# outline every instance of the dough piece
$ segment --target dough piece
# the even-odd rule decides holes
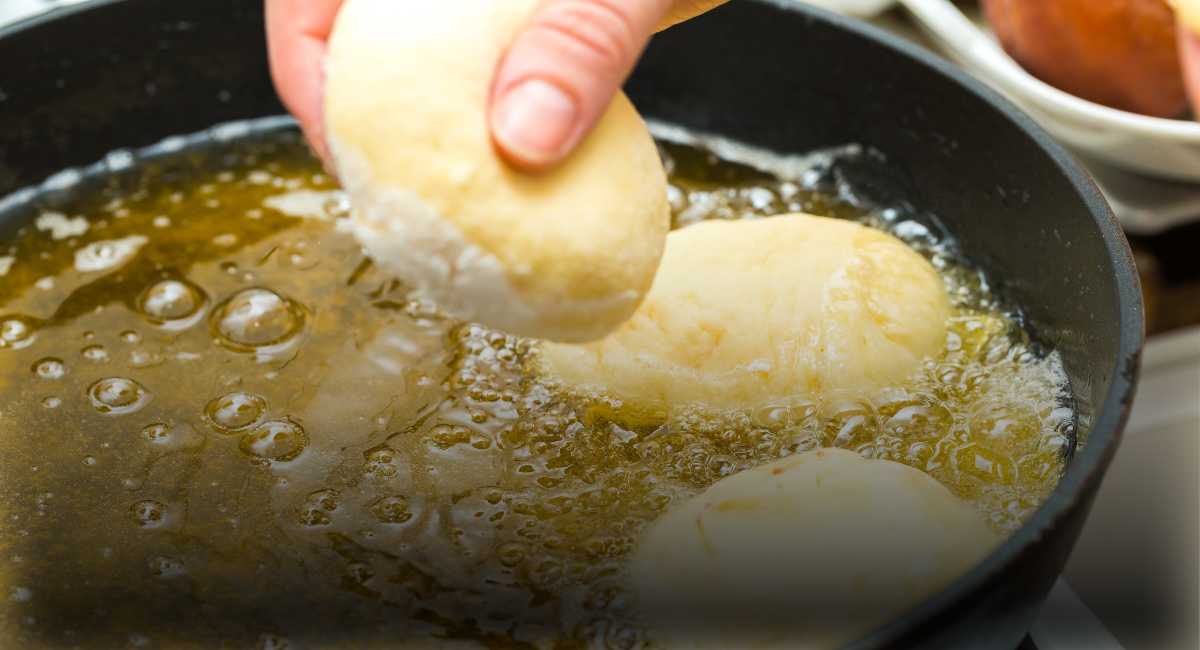
[[[325,91],[325,126],[337,174],[355,202],[355,234],[379,267],[421,286],[447,313],[515,334],[565,341],[592,341],[610,332],[632,314],[651,285],[669,227],[666,177],[655,145],[639,115],[625,96],[619,93],[594,130],[565,162],[545,173],[525,173],[506,163],[493,147],[486,117],[490,87],[498,62],[518,27],[525,22],[538,0],[347,0],[340,10],[329,44]]]
[[[700,402],[714,407],[745,406],[766,398],[841,390],[868,390],[899,381],[916,371],[922,359],[941,350],[950,305],[943,284],[930,263],[894,236],[846,221],[796,214],[753,221],[707,221],[671,233],[654,286],[633,318],[604,340],[584,345],[542,344],[540,356],[541,369],[566,384],[604,391],[642,403]]]
[[[669,648],[836,648],[883,625],[935,594],[982,561],[1000,543],[979,517],[933,478],[916,469],[892,461],[868,460],[845,449],[821,449],[778,460],[720,481],[690,501],[656,520],[639,546],[632,566],[632,579],[653,627],[668,636]]]

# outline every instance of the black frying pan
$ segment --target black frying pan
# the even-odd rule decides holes
[[[1079,406],[1081,430],[1088,440],[1052,495],[1030,522],[976,569],[917,609],[848,647],[1013,649],[1018,646],[1072,549],[1127,417],[1139,368],[1144,322],[1138,280],[1124,236],[1099,192],[1070,155],[1014,106],[938,58],[867,25],[783,0],[739,0],[656,37],[626,89],[643,115],[782,152],[799,152],[853,142],[876,148],[887,157],[846,165],[842,171],[885,202],[905,201],[936,216],[962,243],[969,258],[982,265],[1006,299],[1021,306],[1034,336],[1060,350]],[[169,135],[196,132],[219,122],[282,113],[267,72],[260,0],[109,0],[63,10],[0,31],[0,198],[62,169],[92,163],[113,149],[148,145]],[[19,225],[0,219],[0,242]]]

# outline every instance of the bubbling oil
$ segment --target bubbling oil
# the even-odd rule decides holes
[[[650,521],[722,478],[783,456],[832,445],[917,467],[949,487],[1002,535],[1019,528],[1052,490],[1076,442],[1073,404],[1056,354],[1038,348],[990,294],[985,278],[957,255],[952,241],[904,211],[863,202],[827,167],[792,179],[717,160],[702,149],[664,142],[676,227],[704,219],[756,219],[799,210],[857,220],[896,234],[930,259],[943,276],[955,307],[944,348],[907,381],[869,393],[797,395],[719,412],[697,403],[650,411],[612,396],[562,392],[527,370],[538,343],[449,318],[402,282],[380,274],[343,227],[349,205],[291,130],[147,160],[133,171],[103,175],[64,197],[44,193],[22,207],[30,224],[14,232],[0,289],[0,375],[8,400],[0,408],[3,534],[0,583],[9,600],[0,622],[5,644],[40,647],[392,647],[398,642],[434,646],[638,648],[659,643],[638,615],[637,596],[625,586],[627,560]]]

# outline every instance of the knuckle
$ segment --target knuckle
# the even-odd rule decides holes
[[[619,71],[632,65],[638,49],[636,31],[629,17],[622,11],[605,0],[562,0],[548,6],[530,28],[552,32],[559,39],[566,39],[568,46],[576,50],[575,54],[589,58],[591,64],[602,66],[605,70]]]

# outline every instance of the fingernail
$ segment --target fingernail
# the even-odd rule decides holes
[[[578,113],[576,102],[572,97],[555,85],[539,79],[529,79],[512,88],[503,96],[493,112],[493,134],[499,144],[528,163],[535,164],[544,164],[556,161],[574,128]]]

